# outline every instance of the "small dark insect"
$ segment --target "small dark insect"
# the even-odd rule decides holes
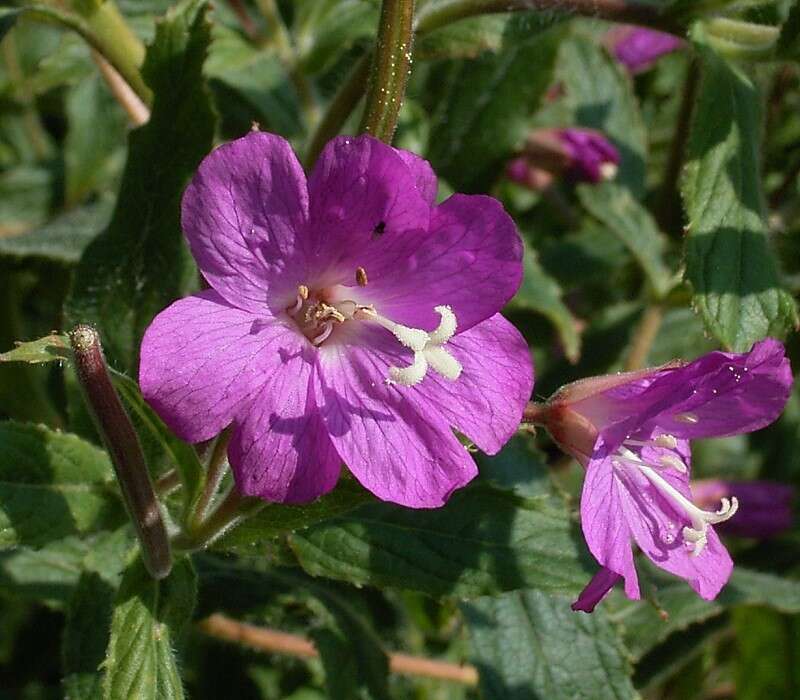
[[[365,269],[359,266],[356,270],[355,276],[358,286],[363,287],[367,286],[368,280],[367,275]]]
[[[375,226],[372,233],[374,238],[377,238],[384,234],[386,226],[386,222],[381,220]]]

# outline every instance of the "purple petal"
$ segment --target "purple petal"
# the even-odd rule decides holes
[[[401,149],[394,149],[395,153],[403,160],[411,173],[415,181],[417,189],[420,193],[425,201],[432,207],[435,205],[438,188],[438,181],[434,171],[429,162],[412,152]]]
[[[287,293],[291,298],[300,282],[302,259],[298,250],[301,240],[297,237],[307,221],[308,201],[304,173],[289,144],[278,136],[262,132],[254,132],[216,149],[204,159],[184,195],[182,206],[182,225],[194,258],[210,285],[232,304],[259,314],[268,313],[267,300],[285,304]]]
[[[143,395],[177,436],[192,443],[212,438],[228,425],[280,362],[279,349],[299,334],[269,318],[265,321],[246,311],[233,307],[214,290],[208,290],[175,302],[157,316],[147,330],[142,341],[139,380]]]
[[[434,209],[428,232],[423,241],[417,241],[404,258],[395,258],[373,282],[370,273],[370,298],[382,314],[408,326],[430,330],[437,326],[439,318],[432,308],[438,305],[449,305],[456,315],[459,333],[494,315],[508,302],[518,289],[522,276],[522,243],[513,221],[497,200],[487,196],[456,194]]]
[[[610,457],[599,460],[592,460],[588,465],[581,498],[581,526],[588,546],[595,559],[604,567],[624,578],[626,595],[632,599],[640,599],[638,579],[634,565],[630,530],[625,513],[624,504],[629,497],[615,476]]]
[[[685,512],[681,510],[642,474],[616,470],[615,477],[622,487],[619,491],[626,523],[642,552],[657,566],[688,581],[691,587],[704,599],[714,599],[731,575],[733,564],[727,552],[710,526],[707,530],[707,543],[699,555],[695,556],[687,546],[682,533],[683,527],[692,525]],[[657,448],[644,448],[640,456],[648,464],[659,465],[659,456],[675,454],[689,467],[689,450],[687,441],[679,441],[679,448],[675,451]],[[682,495],[691,500],[688,469],[683,473],[671,468],[657,469],[660,477]]]
[[[431,206],[417,185],[421,169],[416,162],[413,172],[397,150],[369,136],[335,138],[325,147],[309,179],[310,205],[310,218],[307,235],[312,251],[312,276],[353,283],[356,266],[364,267],[371,280],[381,278],[395,263],[395,259],[405,257],[424,239],[431,217]]]
[[[415,508],[429,508],[442,506],[454,490],[466,484],[477,475],[476,465],[467,451],[457,440],[444,420],[437,414],[421,415],[406,395],[416,388],[391,386],[385,382],[392,359],[397,352],[398,343],[387,330],[365,325],[355,331],[358,335],[358,345],[341,342],[326,345],[321,350],[317,395],[324,421],[339,454],[357,479],[380,499]],[[404,363],[410,363],[410,352]]]
[[[265,383],[236,422],[228,452],[237,487],[244,494],[275,502],[301,503],[311,501],[334,488],[339,475],[341,460],[331,442],[314,399],[312,376],[315,371],[316,354],[304,339],[298,337],[295,346],[281,349],[281,362],[265,379]]]
[[[784,408],[792,387],[791,369],[782,344],[774,339],[766,339],[755,344],[750,352],[738,354],[719,352],[709,353],[682,367],[665,371],[643,392],[634,400],[627,403],[631,416],[604,431],[604,440],[613,449],[629,434],[634,433],[650,421],[663,431],[685,439],[720,437],[757,430],[774,421]]]
[[[582,611],[590,614],[600,602],[621,578],[618,574],[604,567],[596,573],[588,584],[581,592],[578,598],[571,606],[573,611]]]
[[[526,342],[517,329],[498,313],[468,330],[456,336],[444,346],[462,365],[463,370],[458,380],[449,381],[432,372],[428,373],[423,382],[408,391],[409,399],[415,402],[421,414],[438,413],[456,429],[470,438],[480,449],[489,454],[496,454],[519,427],[523,410],[530,399],[533,386],[533,370],[530,351]]]

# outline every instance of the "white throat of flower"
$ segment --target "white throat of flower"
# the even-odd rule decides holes
[[[677,446],[677,439],[671,435],[661,435],[653,440],[643,441],[627,439],[612,458],[612,465],[616,468],[634,468],[646,478],[654,488],[666,498],[677,512],[685,515],[692,525],[682,527],[682,536],[685,544],[694,557],[699,556],[707,544],[707,534],[708,526],[726,521],[734,515],[738,508],[738,500],[734,497],[722,499],[719,510],[712,512],[702,510],[682,494],[659,473],[659,469],[672,468],[684,474],[688,471],[680,457],[674,453],[660,456],[657,463],[646,463],[639,456],[625,446],[648,446],[673,449]]]
[[[450,381],[458,380],[462,371],[462,365],[444,347],[457,331],[457,320],[455,314],[449,306],[440,305],[433,308],[441,317],[437,328],[429,332],[397,323],[377,312],[373,305],[362,304],[349,300],[331,302],[311,299],[308,287],[300,284],[295,301],[286,309],[286,313],[295,320],[314,345],[321,346],[331,335],[336,325],[351,321],[374,322],[391,332],[400,344],[414,352],[411,364],[405,367],[390,367],[386,383],[411,387],[420,383],[430,369]],[[366,275],[361,267],[362,277],[366,282]]]

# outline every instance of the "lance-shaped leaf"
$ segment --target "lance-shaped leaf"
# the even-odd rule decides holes
[[[115,210],[108,228],[87,248],[77,269],[74,286],[66,306],[69,323],[93,323],[103,330],[105,347],[111,364],[128,371],[136,370],[140,337],[154,315],[176,298],[186,294],[196,283],[196,273],[182,236],[180,222],[180,200],[184,187],[203,156],[210,150],[214,128],[214,117],[201,73],[210,39],[205,4],[196,0],[187,0],[174,7],[157,26],[155,38],[147,53],[142,75],[155,95],[151,117],[146,125],[132,132],[129,138],[129,153]]]
[[[115,603],[111,626],[111,633],[105,661],[104,698],[111,700],[119,698],[136,698],[140,700],[176,700],[184,697],[174,649],[192,615],[196,599],[196,577],[190,561],[184,558],[176,561],[169,578],[157,581],[150,577],[140,560],[135,560],[125,572]]]
[[[52,431],[42,426],[5,422],[0,424],[0,549],[21,545],[36,546],[72,535],[91,533],[121,524],[125,519],[124,510],[115,489],[112,469],[106,453],[74,435]]]
[[[790,294],[781,287],[776,262],[769,246],[760,176],[761,98],[751,78],[701,44],[698,48],[702,69],[702,77],[688,147],[687,166],[682,184],[682,193],[689,221],[686,243],[686,278],[694,287],[694,305],[701,315],[708,331],[727,348],[734,351],[745,351],[756,341],[767,336],[782,336],[797,323],[797,310]]]

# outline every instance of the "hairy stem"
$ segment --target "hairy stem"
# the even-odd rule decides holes
[[[205,519],[210,505],[228,469],[227,448],[231,435],[231,430],[227,429],[215,441],[209,458],[204,486],[196,501],[190,510],[190,514],[188,519],[191,528],[195,529],[200,527]]]
[[[172,544],[176,550],[187,551],[193,551],[205,548],[244,520],[256,514],[267,504],[262,500],[241,495],[234,486],[211,514],[196,526],[178,534],[173,540]]]
[[[378,32],[366,98],[365,109],[359,131],[368,133],[390,144],[395,131],[404,96],[412,61],[414,0],[383,0],[381,10]]]
[[[319,654],[313,643],[301,636],[243,623],[219,613],[216,613],[198,623],[199,629],[207,635],[226,641],[238,643],[266,653],[279,653],[304,658],[317,658]],[[478,674],[476,668],[470,665],[461,665],[398,653],[388,653],[390,672],[410,676],[431,678],[459,683],[469,686],[477,686]]]

